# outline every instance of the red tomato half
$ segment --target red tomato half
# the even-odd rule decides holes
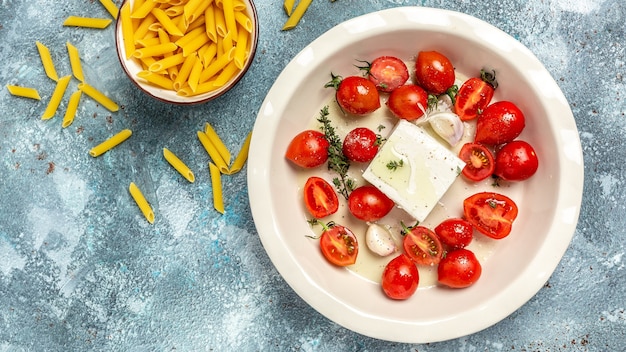
[[[416,60],[415,73],[417,84],[424,88],[428,92],[437,95],[445,93],[455,82],[455,76],[454,67],[448,58],[444,55],[436,51],[419,52]]]
[[[344,155],[350,160],[358,162],[368,162],[372,160],[378,151],[380,145],[380,141],[377,135],[370,129],[363,127],[357,127],[349,132],[344,139],[342,150]]]
[[[437,265],[441,260],[443,252],[443,247],[437,235],[431,230],[422,226],[416,226],[408,230],[411,230],[404,235],[403,246],[406,254],[418,265]]]
[[[419,281],[419,272],[415,264],[404,254],[400,254],[389,262],[383,271],[382,280],[382,288],[385,294],[390,298],[400,300],[406,299],[412,296],[417,289]]]
[[[456,114],[459,116],[462,121],[467,121],[476,118],[490,103],[495,91],[494,87],[489,83],[478,77],[473,77],[463,83],[456,96],[455,104],[454,105]]]
[[[371,185],[366,185],[357,188],[350,193],[348,200],[348,206],[351,213],[357,218],[364,221],[376,221],[388,214],[394,206],[396,204],[376,187]]]
[[[471,223],[463,219],[457,218],[451,218],[443,221],[435,228],[435,232],[442,242],[446,245],[453,248],[464,248],[471,243],[473,236],[473,228]]]
[[[506,144],[496,153],[495,170],[494,174],[504,180],[513,181],[519,181],[527,179],[534,175],[538,168],[538,159],[534,149],[529,143],[519,140],[515,140]]]
[[[372,61],[368,68],[369,78],[375,85],[379,91],[389,92],[406,83],[409,77],[408,69],[405,63],[397,57],[389,56],[381,56]]]
[[[473,195],[464,200],[463,206],[465,218],[480,232],[494,239],[501,239],[509,235],[511,231],[513,222],[517,216],[518,212],[518,208],[514,201],[504,195],[492,192],[482,192]]]
[[[356,115],[364,115],[372,112],[376,110],[381,106],[379,94],[374,83],[364,77],[356,76],[351,76],[343,79],[338,85],[336,93],[336,99],[341,108],[347,112]]]
[[[461,147],[459,154],[459,158],[467,163],[466,164],[461,173],[470,180],[475,181],[480,181],[485,179],[493,174],[495,168],[494,159],[492,152],[484,146],[478,143],[467,143]]]
[[[341,225],[335,224],[324,230],[320,238],[320,249],[325,258],[332,264],[339,266],[347,266],[355,263],[358,253],[358,242],[356,237],[352,231]]]
[[[525,126],[525,117],[521,110],[514,104],[508,101],[499,101],[488,106],[478,118],[476,129],[475,142],[490,145],[497,145],[509,142],[519,136]]]
[[[407,84],[399,87],[392,91],[386,104],[391,111],[396,117],[412,121],[421,117],[428,108],[428,95],[426,91],[419,86],[411,84]]]
[[[482,268],[474,253],[466,249],[458,249],[447,253],[445,258],[442,259],[438,267],[438,282],[443,285],[453,288],[463,288],[473,285],[480,277],[482,272]]]
[[[328,148],[330,144],[322,132],[314,130],[305,130],[294,137],[288,146],[285,156],[289,160],[300,167],[309,168],[313,168],[324,164],[328,158]]]
[[[304,187],[304,202],[307,209],[314,218],[320,219],[335,213],[338,209],[339,201],[334,188],[322,178],[313,176],[308,179]]]

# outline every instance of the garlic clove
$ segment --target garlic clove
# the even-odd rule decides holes
[[[436,113],[431,113],[428,120],[433,130],[443,139],[452,146],[456,146],[463,137],[464,129],[464,124],[457,115],[451,112],[434,112]]]
[[[371,223],[366,232],[366,243],[368,248],[373,252],[380,256],[387,256],[396,252],[397,250],[396,244],[389,231],[384,227],[375,223]]]

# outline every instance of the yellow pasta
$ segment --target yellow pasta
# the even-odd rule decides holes
[[[222,157],[217,149],[213,144],[207,135],[202,131],[198,131],[197,134],[198,138],[212,160],[217,166],[222,173],[228,173],[228,166]]]
[[[52,118],[56,112],[71,78],[72,77],[69,75],[63,77],[58,80],[54,91],[47,106],[47,107],[42,116],[42,119],[46,120]]]
[[[178,65],[183,63],[185,59],[182,53],[177,54],[169,56],[157,61],[149,66],[149,71],[154,72],[159,72]]]
[[[111,19],[95,18],[83,17],[73,16],[69,16],[63,23],[64,26],[81,27],[100,29],[106,28],[112,21]]]
[[[7,85],[7,88],[10,94],[21,97],[33,99],[37,100],[41,100],[41,98],[38,92],[35,88],[17,86],[13,85]]]
[[[233,162],[229,170],[228,175],[233,174],[238,172],[241,170],[247,159],[248,155],[252,132],[249,132],[237,156]]]
[[[138,188],[134,182],[131,182],[129,188],[129,192],[144,216],[150,224],[154,223],[155,219],[154,213],[150,205],[139,188]]]
[[[158,8],[153,8],[152,13],[156,18],[163,26],[166,31],[170,34],[176,36],[183,36],[184,32],[178,27],[176,25],[171,19],[163,10]]]
[[[195,62],[198,56],[194,54],[195,55],[190,55],[186,57],[179,71],[179,73],[173,83],[173,89],[177,91],[181,89],[187,81]]]
[[[163,148],[163,153],[164,157],[170,164],[173,167],[187,180],[192,183],[195,181],[195,177],[193,173],[188,166],[183,163],[178,157],[167,148]]]
[[[144,70],[137,73],[137,76],[152,84],[168,90],[173,90],[173,81],[168,77],[164,75]]]
[[[238,37],[237,32],[237,24],[235,18],[235,13],[234,9],[233,0],[223,0],[222,7],[224,15],[226,30],[230,37],[230,38],[234,40]]]
[[[143,48],[158,45],[162,43],[160,39],[156,37],[154,38],[147,38],[139,39],[135,41],[136,46],[142,47]]]
[[[219,11],[214,11],[215,19],[215,23],[217,34],[222,37],[226,36],[227,30],[225,20],[224,12],[217,10]]]
[[[176,40],[175,43],[177,46],[182,47],[188,44],[203,33],[203,28],[195,28],[195,29],[188,31],[184,36],[179,39]]]
[[[151,31],[150,28],[157,23],[158,23],[156,17],[151,13],[145,17],[139,20],[139,24],[134,31],[133,37],[135,41],[145,39],[147,35],[149,35]]]
[[[200,82],[204,82],[207,81],[213,77],[221,70],[225,67],[232,61],[235,48],[232,48],[229,53],[225,53],[222,55],[218,55],[217,59],[205,69],[202,72],[200,76]]]
[[[210,41],[209,37],[205,34],[207,33],[202,32],[200,35],[192,40],[187,44],[183,46],[182,47],[184,56],[187,56],[198,51],[202,46]]]
[[[204,13],[206,9],[211,3],[212,2],[207,1],[203,1],[193,12],[187,19],[187,20],[190,24],[194,24],[203,18],[204,18]],[[204,22],[200,23],[204,25]]]
[[[209,37],[213,42],[217,42],[217,32],[215,18],[214,9],[213,4],[209,5],[205,11],[205,28],[206,32]]]
[[[205,0],[189,0],[184,6],[184,15],[186,19],[189,19]]]
[[[247,44],[248,34],[244,31],[240,31],[239,36],[238,36],[233,58],[235,65],[236,63],[237,68],[242,69],[244,66],[247,54]]]
[[[223,215],[225,212],[221,180],[221,175],[220,171],[216,165],[210,162],[209,165],[212,186],[213,194],[213,198],[214,208]]]
[[[75,78],[82,82],[84,81],[84,77],[82,67],[80,60],[80,56],[77,48],[70,43],[68,41],[66,44],[68,52],[71,67],[73,74]]]
[[[177,91],[177,95],[189,97],[206,93],[214,91],[220,88],[214,85],[214,81],[210,81],[201,83],[196,87],[195,91],[192,91],[188,84],[184,86]]]
[[[135,10],[134,8],[130,18],[144,18],[155,8],[157,3],[151,0],[147,0],[138,7]]]
[[[88,84],[83,82],[83,83],[78,84],[78,88],[84,93],[89,96],[110,111],[114,112],[119,110],[119,106],[112,100],[104,94],[96,89],[96,88]]]
[[[126,140],[132,135],[132,131],[128,129],[124,129],[91,149],[89,152],[89,155],[95,158],[103,154],[108,151],[117,146]]]
[[[75,117],[79,103],[82,93],[80,90],[76,90],[70,97],[68,104],[62,123],[62,128],[66,128],[71,125]]]
[[[206,122],[204,128],[204,132],[215,147],[226,164],[230,164],[231,160],[231,154],[223,142],[210,123]]]
[[[284,25],[282,30],[288,30],[293,28],[297,25],[308,8],[313,0],[300,0],[293,11]]]
[[[190,88],[195,92],[199,83],[200,74],[201,74],[203,67],[202,62],[198,59],[196,59],[189,75],[188,82],[187,82]]]
[[[179,47],[175,43],[160,44],[153,46],[142,48],[136,49],[132,56],[136,58],[140,58],[148,56],[152,56],[152,57],[174,52]]]
[[[215,87],[220,87],[226,84],[239,70],[235,62],[231,61],[219,74],[216,78],[213,83]]]
[[[293,13],[292,12],[294,7],[295,1],[296,0],[284,0],[283,3],[284,10],[288,17],[289,16]]]
[[[58,76],[51,56],[49,49],[43,44],[36,40],[36,46],[37,46],[41,61],[45,72],[48,77],[56,82],[58,80]]]
[[[131,12],[130,3],[126,2],[122,7],[120,11],[121,28],[124,47],[125,54],[125,58],[129,59],[135,50],[135,41],[134,36],[133,25],[131,16]]]
[[[247,31],[247,32],[252,33],[253,27],[252,21],[247,15],[240,11],[235,12],[235,19],[239,25]]]
[[[204,69],[205,68],[210,64],[215,57],[217,53],[217,47],[216,43],[210,43],[207,49],[203,54],[202,59]]]
[[[239,0],[234,0],[233,3],[233,7],[236,12],[240,12],[245,10],[247,8],[245,3],[243,1]]]
[[[115,4],[112,0],[99,0],[100,2],[114,19],[118,19],[119,10]]]

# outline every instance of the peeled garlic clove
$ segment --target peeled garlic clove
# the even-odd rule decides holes
[[[429,122],[434,131],[443,139],[447,141],[452,146],[456,146],[463,136],[464,131],[464,127],[463,123],[457,115],[451,112],[439,112],[430,114],[429,118]]]
[[[381,256],[386,256],[396,252],[397,249],[396,244],[392,237],[390,232],[385,228],[380,225],[374,223],[370,224],[366,232],[366,243],[369,249],[373,252]]]

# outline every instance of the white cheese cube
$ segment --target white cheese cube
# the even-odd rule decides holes
[[[419,222],[423,222],[434,207],[459,175],[466,163],[431,136],[422,128],[405,120],[399,120],[393,131],[363,174],[363,178],[378,188],[398,205]],[[392,168],[388,167],[395,163],[398,167]]]

